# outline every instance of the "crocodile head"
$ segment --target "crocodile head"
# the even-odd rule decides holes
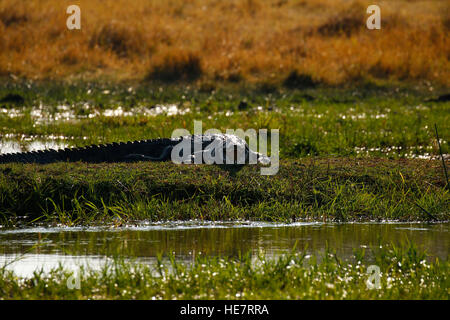
[[[191,143],[191,155],[187,156],[191,158],[187,162],[195,162],[196,157],[202,157],[202,163],[208,163],[208,158],[212,158],[217,159],[216,154],[217,151],[222,152],[223,164],[254,164],[258,163],[265,164],[270,164],[270,158],[258,152],[251,150],[245,140],[235,135],[227,134],[205,134],[203,135],[196,135],[174,138],[181,142],[182,140],[189,139]]]

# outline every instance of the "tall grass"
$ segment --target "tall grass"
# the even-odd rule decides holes
[[[211,80],[282,81],[292,72],[309,75],[318,81],[331,84],[340,84],[367,78],[407,80],[427,80],[448,86],[450,77],[448,23],[449,4],[445,1],[378,1],[382,11],[382,29],[378,31],[365,29],[366,9],[371,2],[362,0],[310,0],[304,1],[250,0],[210,1],[206,0],[136,1],[118,1],[78,0],[82,14],[82,30],[70,32],[65,26],[67,2],[47,0],[26,1],[16,0],[5,0],[0,3],[0,75],[12,75],[30,78],[57,78],[110,76],[115,79],[144,78],[177,80],[178,63],[187,62],[193,69],[181,67],[180,78],[186,80],[207,79]]]

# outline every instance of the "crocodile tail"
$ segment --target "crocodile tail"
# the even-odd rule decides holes
[[[43,164],[57,162],[76,162],[80,161],[93,163],[130,161],[129,154],[136,154],[147,155],[142,159],[158,159],[154,161],[167,160],[169,148],[166,148],[174,143],[171,139],[154,139],[152,140],[132,141],[125,143],[114,143],[102,145],[94,145],[78,148],[69,148],[58,150],[50,150],[16,153],[4,154],[0,155],[0,164],[9,163],[36,163]]]
[[[49,149],[51,150],[36,151],[17,153],[12,153],[4,154],[0,155],[0,164],[11,163],[39,163],[44,164],[53,162],[60,161],[64,158],[62,156],[68,151],[62,150],[56,151],[58,150]]]
[[[89,146],[91,147],[55,150],[51,149],[47,150],[4,154],[0,155],[0,163],[35,163],[44,164],[63,161],[66,162],[82,161],[91,162],[100,162],[107,156],[103,156],[102,146]]]

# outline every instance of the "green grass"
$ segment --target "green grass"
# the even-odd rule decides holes
[[[246,166],[239,171],[216,166],[176,165],[172,163],[127,163],[107,164],[61,163],[46,165],[0,164],[0,226],[5,227],[22,227],[35,224],[92,225],[121,225],[135,221],[212,220],[252,220],[286,222],[309,220],[332,221],[449,221],[450,196],[440,160],[408,159],[415,156],[439,156],[434,130],[436,122],[441,138],[442,153],[449,154],[450,103],[427,102],[428,98],[444,93],[447,88],[426,89],[394,84],[383,86],[364,84],[359,88],[320,88],[305,90],[288,90],[268,84],[257,87],[218,87],[214,85],[166,86],[144,83],[74,83],[5,81],[0,83],[0,100],[8,94],[18,94],[24,98],[24,103],[0,102],[0,138],[27,144],[27,140],[60,141],[72,146],[145,139],[170,136],[174,129],[185,128],[192,131],[194,120],[203,120],[203,129],[280,129],[280,170],[276,176],[261,176],[259,166]],[[37,272],[32,279],[22,279],[0,267],[0,298],[11,299],[86,299],[90,298],[105,299],[132,298],[141,299],[449,299],[448,261],[434,260],[410,245],[405,247],[377,247],[367,255],[358,250],[353,261],[342,261],[331,251],[308,258],[301,254],[289,254],[273,260],[261,256],[256,262],[247,254],[238,259],[213,257],[197,258],[193,267],[173,261],[168,265],[147,267],[118,258],[99,273],[93,270],[81,270],[81,290],[68,290],[66,280],[72,274],[62,267],[47,275]],[[109,117],[100,114],[106,110],[121,107],[126,111],[171,103],[191,111],[183,115],[145,116],[141,114]],[[371,264],[380,266],[382,273],[381,290],[367,290],[367,266]],[[50,121],[40,121],[33,115],[41,104]],[[53,120],[65,112],[70,113],[70,120]],[[238,108],[242,100],[247,102],[248,108]],[[96,111],[99,115],[89,118]]]
[[[269,84],[257,87],[187,85],[167,86],[145,83],[78,82],[74,83],[5,81],[0,83],[0,99],[9,94],[19,94],[26,101],[17,105],[13,102],[0,102],[0,135],[4,141],[17,141],[26,146],[28,140],[61,141],[70,146],[169,137],[174,129],[185,128],[192,132],[194,120],[203,120],[203,129],[280,129],[280,143],[281,171],[275,177],[261,177],[258,168],[248,166],[238,173],[211,166],[177,166],[170,163],[155,163],[96,165],[81,164],[27,165],[0,165],[0,217],[5,225],[17,225],[16,217],[27,216],[22,221],[41,221],[68,224],[120,223],[135,220],[228,220],[245,219],[275,221],[290,221],[302,219],[337,220],[341,221],[398,219],[403,220],[448,220],[449,197],[441,162],[428,160],[414,161],[408,158],[440,156],[433,125],[438,126],[443,154],[449,154],[450,103],[427,102],[428,98],[434,97],[446,90],[391,84],[387,85],[363,84],[358,88],[340,88],[322,87],[306,90],[289,90]],[[121,107],[126,111],[174,102],[181,110],[190,109],[185,115],[145,116],[141,114],[109,117],[101,114],[106,110]],[[47,114],[50,120],[42,122],[33,115],[38,109]],[[65,120],[65,111],[71,115]],[[97,111],[96,117],[88,118]]]
[[[350,221],[393,220],[412,221],[449,220],[450,196],[444,182],[442,167],[440,161],[331,158],[309,158],[300,160],[282,160],[277,176],[260,176],[260,167],[248,165],[239,171],[225,170],[220,166],[198,165],[178,165],[171,163],[151,163],[147,162],[114,164],[59,163],[47,165],[33,165],[13,164],[0,166],[0,213],[6,226],[19,226],[24,222],[61,223],[67,225],[106,224],[110,223],[118,225],[138,220],[161,221],[197,219],[202,220],[251,220],[291,222],[301,220]]]
[[[425,102],[429,97],[436,97],[438,93],[402,86],[363,86],[359,88],[322,88],[303,90],[288,90],[277,87],[220,87],[213,90],[195,86],[158,86],[154,84],[136,83],[123,84],[93,83],[6,83],[0,84],[0,98],[12,93],[20,94],[26,101],[18,107],[11,103],[3,103],[4,112],[0,113],[0,135],[11,135],[13,140],[22,141],[28,137],[45,140],[50,136],[64,136],[69,146],[81,146],[100,143],[136,140],[171,136],[173,129],[185,128],[193,132],[193,120],[202,120],[204,129],[216,128],[224,131],[228,129],[280,129],[280,154],[282,158],[295,158],[307,156],[372,156],[392,158],[412,157],[420,155],[438,155],[434,129],[436,122],[442,138],[442,153],[449,153],[448,133],[450,129],[450,103]],[[126,111],[162,104],[176,104],[180,110],[190,109],[187,114],[170,116],[145,116],[138,114],[122,117],[108,117],[101,114],[106,110],[121,107]],[[33,112],[40,104],[52,119],[42,123],[33,118]],[[64,111],[57,109],[61,105],[66,105],[75,119],[53,121],[54,117],[64,118]],[[239,109],[240,101],[247,101],[248,108]],[[18,115],[12,118],[7,114],[17,111]],[[97,116],[88,118],[96,112]]]
[[[74,274],[61,266],[49,273],[35,272],[33,277],[28,279],[20,278],[4,268],[0,269],[0,299],[439,299],[448,300],[450,295],[449,270],[448,260],[431,259],[421,250],[409,243],[398,247],[391,245],[373,248],[368,252],[356,249],[354,258],[349,261],[343,261],[331,250],[326,250],[321,254],[307,256],[303,253],[286,254],[274,259],[269,259],[261,255],[255,258],[246,253],[238,259],[215,257],[197,257],[193,265],[177,262],[173,259],[167,263],[160,261],[152,266],[143,265],[117,258],[105,264],[100,271],[82,268],[78,272],[80,288],[68,289],[67,280]],[[368,289],[366,282],[370,278],[366,268],[370,265],[377,265],[381,270],[380,289]]]

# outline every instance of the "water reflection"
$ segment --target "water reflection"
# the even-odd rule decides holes
[[[104,258],[116,255],[135,258],[139,261],[153,263],[158,254],[173,254],[179,260],[189,262],[198,254],[237,257],[241,254],[249,251],[254,254],[262,252],[267,256],[273,256],[290,251],[295,247],[298,252],[305,249],[310,253],[321,253],[327,246],[335,249],[341,258],[347,259],[351,257],[354,249],[393,243],[399,244],[408,240],[427,250],[432,257],[447,259],[450,241],[449,232],[450,224],[392,224],[331,224],[311,223],[291,225],[249,224],[234,225],[226,224],[189,224],[147,225],[111,230],[101,229],[39,228],[26,230],[0,231],[0,266],[19,257],[23,258],[10,264],[8,268],[27,276],[35,268],[42,268],[49,270],[60,263],[70,269],[77,265],[76,262],[96,268]]]

